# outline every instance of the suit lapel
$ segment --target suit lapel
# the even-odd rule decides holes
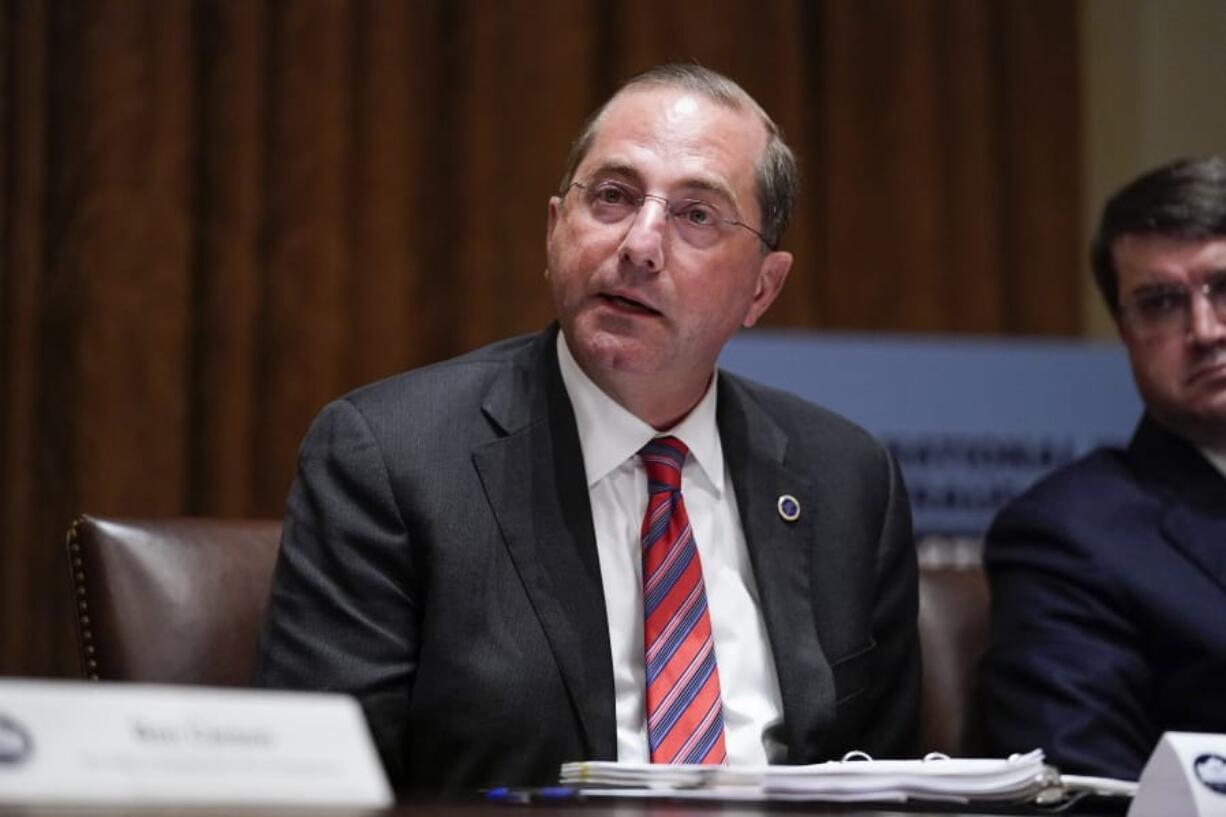
[[[787,435],[749,398],[734,380],[721,373],[718,413],[721,442],[733,482],[740,516],[779,679],[790,763],[814,762],[821,735],[828,733],[835,712],[833,676],[816,635],[811,582],[818,512],[814,487],[803,475],[785,465]],[[800,517],[788,523],[778,511],[778,499],[789,494],[799,503]]]
[[[474,451],[474,461],[512,560],[547,637],[586,741],[590,759],[616,758],[614,691],[607,622],[585,475],[574,416],[557,367],[555,347],[556,330],[544,333],[507,367],[488,394],[482,410],[506,435]]]
[[[1175,504],[1169,508],[1163,520],[1163,528],[1165,533],[1178,549],[1212,579],[1226,593],[1226,515],[1210,516],[1184,505]]]
[[[1163,532],[1179,551],[1226,592],[1226,478],[1211,465],[1193,445],[1166,430],[1147,415],[1141,422],[1130,446],[1130,454],[1139,461],[1138,472],[1159,486],[1160,493],[1167,497],[1167,508],[1162,520]]]

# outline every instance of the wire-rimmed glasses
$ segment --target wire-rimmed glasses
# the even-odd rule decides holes
[[[706,248],[718,243],[734,227],[740,227],[752,233],[770,250],[777,249],[761,232],[736,218],[729,217],[718,206],[707,201],[685,197],[668,198],[645,192],[627,183],[611,179],[598,179],[587,182],[572,182],[566,191],[577,187],[582,193],[581,199],[589,214],[600,223],[619,224],[633,217],[648,199],[654,200],[663,205],[666,216],[682,240],[694,247]]]
[[[1198,294],[1203,295],[1219,322],[1226,323],[1226,270],[1212,273],[1200,284],[1188,285],[1171,283],[1144,285],[1131,293],[1127,301],[1121,305],[1121,316],[1138,332],[1147,336],[1162,336],[1186,333],[1191,326],[1193,299]]]

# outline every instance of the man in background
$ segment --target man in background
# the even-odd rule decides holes
[[[630,81],[594,116],[575,144],[561,187],[547,205],[547,274],[559,323],[550,328],[361,389],[325,407],[301,447],[256,675],[263,686],[349,691],[362,702],[385,764],[398,788],[437,792],[555,782],[562,762],[585,759],[672,763],[806,763],[838,757],[852,748],[893,757],[909,750],[918,708],[917,571],[906,496],[894,462],[867,433],[822,409],[716,370],[718,352],[739,327],[752,326],[780,293],[793,259],[778,247],[797,187],[795,161],[773,122],[738,85],[706,68],[681,65],[656,68]]]
[[[992,636],[983,667],[989,734],[1003,753],[1040,747],[1065,772],[1136,779],[1162,733],[1169,730],[1226,732],[1226,463],[1226,160],[1214,158],[1177,161],[1139,177],[1107,202],[1091,250],[1095,278],[1127,350],[1145,412],[1127,449],[1098,451],[1054,473],[1001,511],[988,534],[985,559],[992,591]]]

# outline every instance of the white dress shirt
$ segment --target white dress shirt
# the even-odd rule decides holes
[[[1202,454],[1217,471],[1226,477],[1226,452],[1216,450],[1205,447],[1198,447]]]
[[[728,763],[743,765],[783,761],[785,749],[781,742],[782,706],[775,664],[762,615],[730,476],[726,468],[716,421],[716,380],[713,376],[705,395],[689,415],[666,433],[680,439],[691,450],[682,469],[682,493],[701,561],[721,688]],[[618,761],[649,763],[645,713],[642,580],[640,531],[647,504],[646,473],[636,453],[658,433],[603,392],[578,366],[559,331],[557,349],[562,377],[574,411],[584,460],[610,636],[616,700]]]

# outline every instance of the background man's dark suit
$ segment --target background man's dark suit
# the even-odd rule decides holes
[[[575,422],[556,362],[556,328],[537,336],[518,338],[359,390],[325,408],[303,444],[298,477],[291,492],[282,549],[257,675],[262,685],[350,690],[362,699],[386,762],[404,787],[455,791],[502,783],[555,782],[561,761],[616,758],[613,684],[608,632],[586,482]],[[879,757],[908,752],[917,714],[916,568],[907,504],[896,467],[881,446],[848,422],[786,394],[720,374],[717,420],[778,670],[790,763],[819,761],[859,747]],[[780,517],[775,504],[782,493],[797,497],[802,516],[792,524]]]
[[[1127,450],[1101,450],[1048,477],[1002,512],[989,533],[986,554],[992,585],[992,643],[984,662],[989,728],[999,749],[1013,752],[1041,746],[1061,770],[1136,779],[1163,730],[1226,731],[1226,479],[1189,443],[1145,417]]]

